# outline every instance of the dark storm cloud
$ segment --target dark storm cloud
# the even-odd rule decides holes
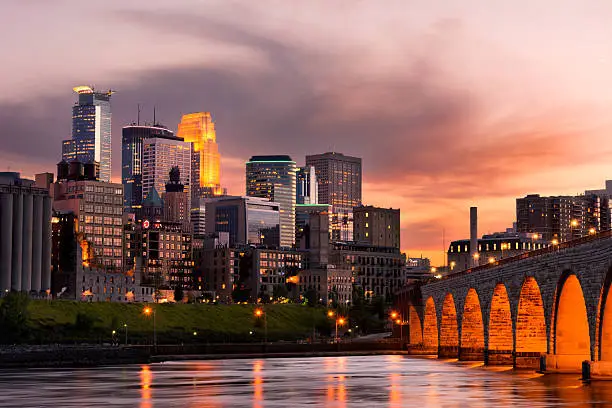
[[[138,12],[138,14],[122,13],[121,20],[202,39],[202,47],[212,40],[225,44],[245,47],[262,56],[265,66],[250,65],[248,60],[240,65],[192,66],[140,72],[120,81],[113,99],[113,154],[115,177],[119,175],[121,126],[136,120],[136,104],[142,104],[142,120],[152,120],[152,105],[157,106],[157,119],[175,129],[182,113],[202,110],[211,111],[217,123],[218,139],[223,156],[245,159],[254,154],[288,153],[301,163],[305,154],[333,150],[363,157],[366,179],[377,182],[388,181],[391,173],[399,190],[403,182],[424,186],[420,191],[424,199],[438,188],[450,188],[454,197],[471,197],[495,180],[518,176],[531,171],[530,165],[557,162],[567,154],[566,141],[575,135],[559,133],[554,126],[532,132],[513,133],[505,129],[488,129],[490,138],[478,139],[483,130],[478,128],[484,114],[481,100],[467,90],[451,85],[443,70],[425,55],[419,54],[400,74],[384,77],[360,76],[348,70],[340,76],[337,71],[358,62],[331,50],[321,51],[295,46],[281,38],[273,39],[210,18]],[[50,166],[59,160],[62,140],[70,133],[70,107],[74,98],[67,89],[60,97],[35,99],[38,105],[0,106],[0,119],[7,133],[15,136],[1,148],[6,153],[31,156]],[[450,35],[446,29],[439,35]],[[505,137],[498,140],[496,132]]]

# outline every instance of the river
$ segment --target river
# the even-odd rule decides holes
[[[401,406],[428,407],[599,407],[612,406],[612,382],[600,382],[589,385],[583,384],[576,375],[540,375],[533,372],[516,372],[506,368],[486,368],[479,365],[393,355],[389,356],[354,356],[350,357],[245,359],[177,362],[78,369],[50,369],[0,370],[0,407],[193,407],[290,407],[309,406],[350,407]]]

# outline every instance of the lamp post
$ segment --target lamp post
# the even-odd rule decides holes
[[[153,344],[155,348],[157,346],[156,331],[156,309],[148,306],[143,309],[143,313],[149,317],[152,313],[153,321]]]
[[[127,323],[124,324],[125,334],[125,345],[129,344],[128,343],[128,327]]]
[[[267,316],[263,308],[257,308],[254,313],[257,318],[259,318],[263,316],[264,320],[264,343],[267,343]]]
[[[401,315],[397,312],[393,311],[390,315],[392,321],[400,327],[400,340],[402,343],[403,339],[403,319]]]
[[[346,320],[342,317],[338,317],[335,322],[335,335],[336,343],[340,342],[339,341],[338,332],[338,327],[340,324],[340,326],[344,325],[345,321]]]

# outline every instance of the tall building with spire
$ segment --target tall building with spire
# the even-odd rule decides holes
[[[111,108],[110,99],[113,91],[96,92],[91,86],[78,86],[72,89],[78,94],[78,102],[72,107],[72,138],[62,142],[62,159],[66,161],[78,160],[82,163],[99,163],[99,179],[106,182],[110,182],[111,176]]]
[[[192,165],[191,174],[193,182],[192,191],[192,201],[195,203],[198,198],[205,197],[213,197],[223,195],[223,190],[220,184],[220,156],[216,139],[215,125],[210,112],[197,112],[183,115],[178,126],[177,136],[187,142],[192,143],[193,147],[192,156]]]

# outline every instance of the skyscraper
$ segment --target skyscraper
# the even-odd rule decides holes
[[[124,208],[126,212],[133,213],[137,211],[142,206],[143,194],[142,178],[143,170],[143,140],[151,138],[161,138],[171,140],[181,140],[174,136],[174,132],[158,124],[153,126],[142,125],[131,125],[123,127],[122,132],[122,183],[124,186]]]
[[[78,94],[78,102],[72,107],[72,139],[63,141],[62,147],[62,159],[66,161],[78,160],[82,163],[89,163],[98,162],[100,167],[99,172],[99,177],[101,181],[109,182],[111,177],[111,110],[110,99],[113,91],[97,92],[92,88],[87,86],[78,86],[72,89]]]
[[[322,154],[306,156],[306,166],[314,166],[318,184],[318,204],[332,204],[332,240],[338,240],[349,241],[353,239],[353,217],[352,212],[354,207],[361,205],[362,195],[362,158],[353,157],[334,152],[329,152]]]
[[[215,124],[212,119],[210,112],[198,112],[183,115],[178,126],[177,136],[184,139],[184,141],[193,144],[191,176],[192,174],[192,198],[194,202],[196,198],[205,197],[211,197],[223,195],[223,191],[220,185],[220,156],[216,139]]]
[[[314,166],[305,166],[297,168],[296,179],[296,204],[318,204],[318,185]]]
[[[142,192],[143,199],[145,199],[154,186],[158,193],[164,191],[170,169],[175,166],[179,168],[182,181],[184,185],[184,190],[188,195],[188,208],[190,208],[191,202],[190,192],[191,180],[191,144],[177,139],[171,139],[160,137],[144,138],[143,145]]]
[[[265,198],[271,201],[278,203],[280,208],[280,242],[281,246],[289,247],[294,245],[295,241],[295,217],[296,195],[296,164],[289,156],[283,155],[273,155],[271,156],[253,156],[246,164],[246,190],[247,196]]]

